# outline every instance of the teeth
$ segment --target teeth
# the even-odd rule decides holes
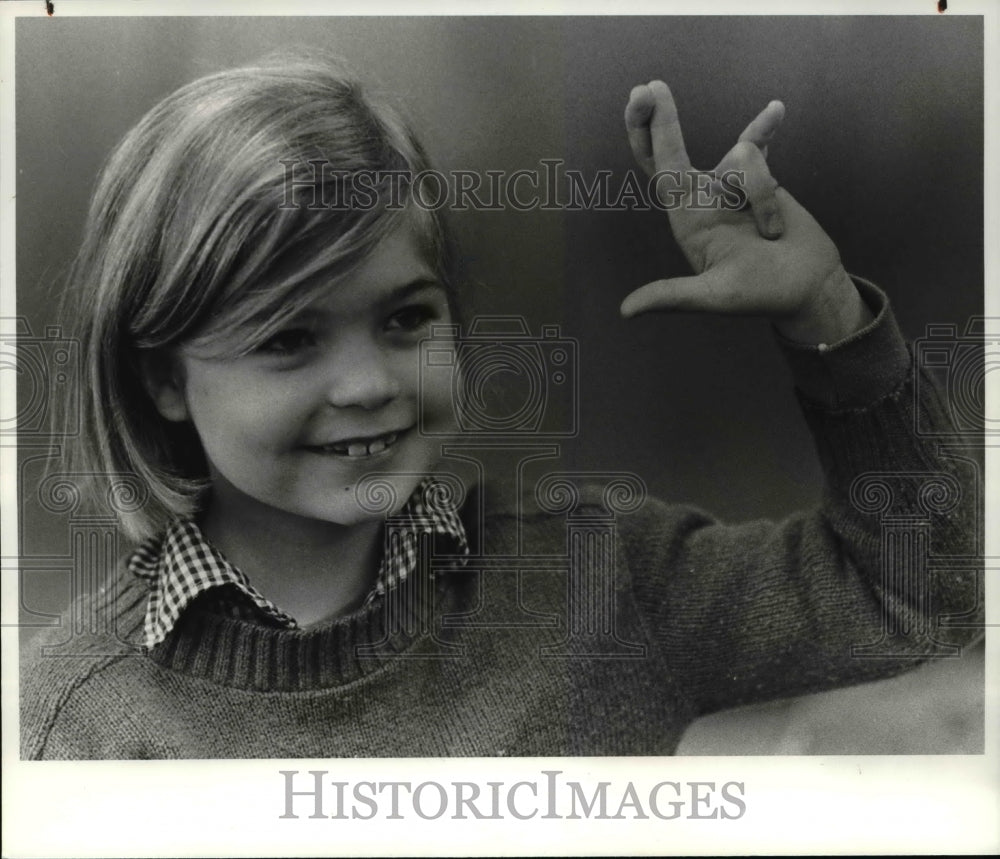
[[[398,433],[390,433],[384,436],[378,437],[368,442],[364,441],[352,441],[346,444],[342,443],[322,446],[321,450],[326,453],[334,453],[342,456],[359,457],[377,454],[392,446],[398,440]]]

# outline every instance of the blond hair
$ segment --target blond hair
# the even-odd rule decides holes
[[[74,472],[90,472],[99,482],[119,473],[134,473],[148,489],[148,501],[139,509],[120,513],[125,535],[138,541],[161,531],[173,517],[193,515],[208,484],[207,466],[194,428],[162,419],[144,387],[139,369],[144,355],[172,348],[195,337],[224,351],[236,326],[247,332],[238,351],[251,351],[314,297],[316,286],[355,268],[403,217],[413,220],[427,255],[453,300],[445,227],[438,212],[412,204],[412,188],[397,179],[430,170],[426,155],[409,126],[392,106],[368,93],[341,63],[325,56],[296,55],[210,75],[179,89],[151,109],[117,146],[104,167],[89,210],[83,243],[70,278],[69,292],[82,326],[81,436],[70,452]],[[380,190],[372,205],[345,208],[323,205],[323,188],[309,182],[324,175],[315,164],[325,164],[333,175],[348,178],[362,173],[395,175],[402,203]]]

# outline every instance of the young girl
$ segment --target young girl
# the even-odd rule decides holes
[[[111,619],[104,632],[55,629],[26,647],[21,694],[22,755],[27,758],[154,758],[617,754],[670,754],[692,719],[717,709],[892,675],[972,637],[969,628],[928,626],[938,617],[978,610],[975,575],[953,572],[915,581],[893,574],[879,514],[887,510],[928,523],[935,553],[974,555],[970,476],[915,427],[948,428],[947,408],[924,383],[917,398],[911,359],[879,289],[845,274],[833,245],[811,217],[771,178],[763,156],[784,110],[774,101],[752,122],[716,170],[737,172],[747,204],[741,211],[690,206],[695,185],[670,91],[660,81],[634,88],[625,111],[635,157],[656,185],[695,276],[647,284],[624,300],[626,317],[657,309],[759,314],[771,320],[793,369],[828,481],[823,508],[781,522],[722,526],[698,510],[617,494],[613,487],[576,487],[554,474],[532,486],[461,485],[451,474],[466,379],[455,365],[456,290],[441,212],[421,203],[419,177],[429,164],[406,123],[333,62],[307,60],[239,69],[195,81],[161,102],[123,140],[103,170],[71,286],[83,324],[85,434],[73,472],[137,476],[148,491],[145,505],[121,512],[121,527],[137,544],[83,609]]]

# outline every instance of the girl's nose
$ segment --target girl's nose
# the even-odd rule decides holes
[[[390,356],[375,342],[361,342],[354,340],[338,350],[329,363],[327,397],[330,404],[339,408],[359,407],[369,410],[377,409],[389,402],[400,394],[401,386]]]

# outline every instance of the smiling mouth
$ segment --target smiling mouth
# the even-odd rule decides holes
[[[329,455],[329,454],[351,458],[361,458],[373,456],[389,449],[395,445],[402,433],[398,432],[392,432],[384,435],[372,437],[359,437],[325,445],[306,447],[312,452]]]

